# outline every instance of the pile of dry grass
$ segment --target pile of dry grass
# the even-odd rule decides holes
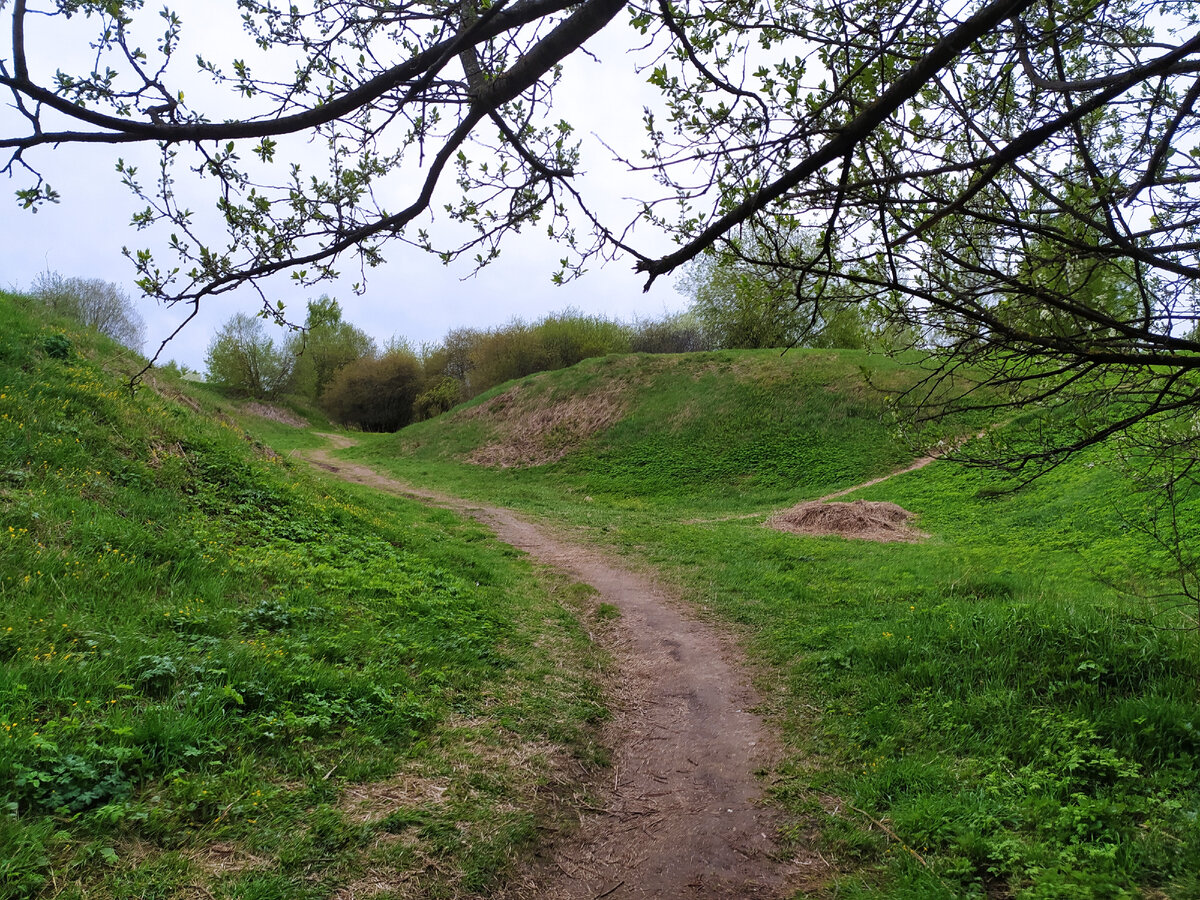
[[[820,536],[837,536],[882,542],[915,542],[929,536],[911,525],[912,514],[894,503],[857,500],[852,502],[827,503],[819,501],[806,502],[776,515],[767,521],[766,526],[783,531],[798,534]]]

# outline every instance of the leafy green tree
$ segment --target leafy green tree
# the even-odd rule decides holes
[[[700,323],[710,343],[728,349],[782,348],[796,346],[859,348],[865,346],[869,330],[866,310],[858,304],[820,303],[799,291],[795,266],[781,266],[770,258],[782,242],[777,239],[769,246],[756,238],[748,248],[740,242],[728,242],[721,250],[703,255],[690,264],[678,288],[692,299],[690,311]]]
[[[127,294],[117,285],[96,278],[65,277],[55,272],[45,272],[36,279],[30,292],[36,300],[57,313],[96,329],[131,350],[140,351],[145,341],[145,324]]]
[[[421,389],[423,376],[420,362],[412,352],[394,351],[379,357],[364,357],[347,364],[336,375],[323,395],[322,406],[333,419],[341,424],[375,432],[392,432],[412,422],[414,418],[414,401]]]
[[[295,358],[295,370],[291,386],[296,392],[315,400],[319,399],[336,374],[346,365],[358,359],[375,355],[376,347],[372,338],[360,329],[345,321],[339,303],[333,298],[323,296],[317,300],[309,301],[307,315],[303,331],[289,341],[289,347]]]
[[[758,267],[732,257],[713,254],[700,257],[692,263],[686,276],[681,282],[680,289],[691,298],[690,311],[695,315],[712,345],[728,349],[750,349],[787,347],[800,343],[810,330],[811,316],[794,300],[795,287],[780,270]]]
[[[208,380],[230,391],[258,398],[271,398],[281,393],[289,386],[294,369],[295,358],[286,344],[278,345],[267,335],[263,318],[237,312],[221,326],[209,344],[205,359]]]

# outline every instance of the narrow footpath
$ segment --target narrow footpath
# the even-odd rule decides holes
[[[819,876],[824,864],[818,856],[781,859],[775,839],[780,820],[765,804],[755,771],[770,766],[775,747],[760,717],[751,711],[758,703],[733,642],[711,626],[688,616],[660,585],[619,565],[592,547],[572,543],[506,510],[452,497],[399,482],[362,465],[333,458],[328,450],[307,450],[303,456],[313,464],[339,478],[454,509],[487,525],[501,541],[599,591],[600,599],[621,609],[618,645],[606,647],[616,658],[623,684],[615,698],[606,742],[613,752],[612,779],[601,796],[598,811],[585,813],[577,832],[546,850],[546,856],[520,875],[498,899],[539,898],[546,900],[623,900],[635,898],[781,898],[793,896],[800,885]],[[334,449],[351,446],[353,441],[340,435],[325,435]]]

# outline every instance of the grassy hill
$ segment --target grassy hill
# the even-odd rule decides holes
[[[153,380],[133,394],[127,381],[143,362],[106,340],[3,294],[0,307],[0,897],[117,897],[311,898],[383,884],[397,896],[446,897],[489,889],[551,816],[565,761],[596,762],[591,726],[606,713],[592,676],[598,661],[580,622],[586,607],[569,587],[539,578],[516,554],[452,515],[321,482],[244,433],[230,418],[203,415],[181,385]]]
[[[889,472],[913,457],[913,449],[898,438],[888,418],[885,395],[878,390],[907,383],[909,372],[893,360],[869,358],[865,353],[797,350],[782,355],[777,351],[714,352],[669,356],[627,355],[590,359],[570,369],[544,373],[498,387],[441,417],[406,428],[395,437],[374,437],[362,456],[380,461],[403,460],[410,471],[433,472],[451,480],[466,472],[490,471],[490,488],[508,484],[513,496],[542,489],[584,493],[619,508],[641,503],[710,510],[771,507]],[[932,443],[947,433],[933,431],[922,438]],[[947,429],[969,429],[972,423],[959,420]]]
[[[162,380],[131,395],[126,380],[141,363],[114,345],[1,296],[0,317],[0,896],[318,898],[384,884],[395,897],[486,895],[556,810],[562,759],[599,762],[591,725],[605,714],[586,632],[604,627],[579,591],[537,575],[513,553],[449,514],[323,482],[287,461],[288,450],[325,441],[311,430],[241,412],[213,393]],[[903,505],[927,539],[894,544],[783,533],[762,526],[772,511],[883,475],[913,459],[870,384],[899,385],[912,376],[896,363],[830,351],[609,357],[502,386],[449,414],[344,451],[404,479],[525,510],[665,573],[704,615],[741,634],[788,753],[770,777],[774,796],[795,815],[794,840],[816,845],[831,865],[816,893],[838,898],[1200,898],[1200,705],[1200,641],[1170,601],[1170,565],[1162,549],[1135,528],[1146,510],[1113,458],[1099,449],[1016,491],[992,474],[942,461],[851,495]],[[928,442],[986,424],[959,420]],[[1182,523],[1190,540],[1200,520],[1191,506]]]
[[[865,383],[901,384],[908,375],[898,365],[848,352],[698,354],[680,357],[609,357],[506,385],[450,414],[346,451],[402,478],[527,510],[655,567],[679,584],[701,611],[742,632],[791,753],[773,776],[777,798],[801,817],[797,840],[816,834],[833,866],[824,890],[831,897],[1123,898],[1200,896],[1200,705],[1200,638],[1174,607],[1168,555],[1133,525],[1144,521],[1144,502],[1103,449],[1082,456],[1020,490],[991,473],[941,461],[853,495],[906,507],[929,537],[917,543],[887,543],[787,534],[762,527],[770,511],[881,475],[912,458],[914,451],[896,438],[883,401]],[[1193,507],[1183,522],[1190,534],[1200,522]],[[983,423],[962,421],[951,428],[969,434]]]

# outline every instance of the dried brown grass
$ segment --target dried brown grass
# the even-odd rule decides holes
[[[410,809],[425,805],[443,803],[445,795],[450,786],[448,778],[430,779],[407,773],[383,781],[348,785],[339,800],[339,807],[349,820],[356,823],[377,823],[399,809]]]
[[[195,871],[210,877],[231,875],[250,870],[269,868],[273,860],[252,854],[244,848],[232,843],[220,842],[211,844],[185,854]]]
[[[308,423],[303,419],[290,411],[275,405],[252,400],[244,405],[243,409],[246,413],[281,424],[293,427],[307,427]]]
[[[183,404],[194,412],[201,412],[201,406],[196,400],[166,383],[155,375],[153,371],[148,371],[143,377],[143,382],[161,397]]]
[[[775,515],[764,523],[769,527],[785,532],[815,536],[835,536],[880,542],[917,542],[929,536],[911,525],[913,514],[893,503],[857,500],[852,502],[835,502],[809,501]]]
[[[493,441],[469,454],[468,461],[478,465],[500,468],[525,467],[542,465],[559,460],[594,435],[616,423],[628,409],[627,392],[620,388],[571,397],[536,405],[532,402],[527,406],[521,402],[519,385],[462,414],[465,418],[483,419],[493,426],[495,433]]]

